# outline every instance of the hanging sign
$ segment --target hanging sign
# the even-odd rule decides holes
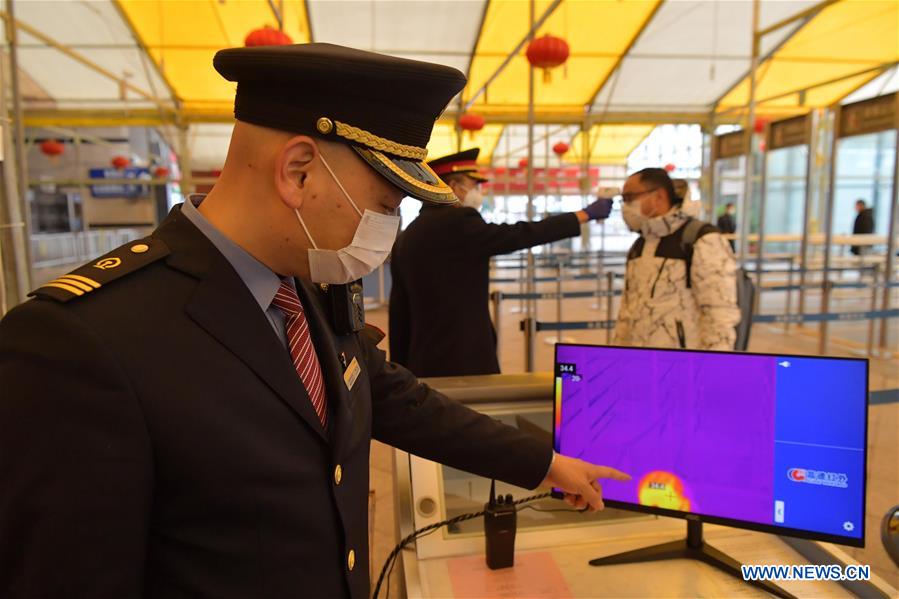
[[[741,130],[717,136],[716,141],[717,146],[715,158],[720,159],[731,158],[741,156],[746,153],[746,146],[745,131]]]
[[[770,124],[768,131],[767,148],[771,150],[808,144],[810,135],[810,115],[805,115],[774,122]]]
[[[845,137],[882,131],[897,128],[897,93],[886,95],[846,105],[841,108],[839,118],[839,137]]]
[[[89,178],[99,182],[90,185],[91,196],[98,199],[119,198],[135,199],[149,197],[150,191],[149,180],[152,178],[148,167],[127,167],[123,169],[109,168],[95,168],[89,170]],[[121,181],[134,179],[134,184],[125,183]],[[108,183],[102,183],[103,179],[115,181]]]

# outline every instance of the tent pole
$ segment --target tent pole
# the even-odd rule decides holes
[[[830,309],[830,298],[832,291],[830,277],[830,272],[832,249],[833,227],[835,192],[835,172],[837,165],[837,151],[840,134],[840,123],[841,115],[840,106],[838,105],[833,108],[831,134],[830,157],[827,190],[825,196],[826,200],[824,230],[825,238],[824,245],[821,313],[828,313]],[[829,342],[829,333],[828,322],[825,320],[820,322],[819,337],[819,351],[820,355],[826,355]]]
[[[820,110],[813,110],[809,116],[809,130],[803,214],[802,235],[800,250],[800,273],[798,313],[804,314],[805,307],[809,245],[809,241],[812,205],[813,189],[817,165],[816,158],[818,154],[817,150],[821,133],[821,128],[822,115]]]
[[[891,289],[888,285],[895,280],[894,271],[897,228],[897,204],[899,204],[899,133],[896,135],[892,183],[892,201],[890,206],[885,271],[883,279],[884,285],[882,301],[882,310],[888,310],[891,306]],[[881,357],[886,357],[888,339],[889,321],[886,317],[881,319],[880,334]],[[897,129],[899,129],[899,94],[896,94],[896,105],[894,112]]]
[[[29,237],[29,211],[26,199],[27,187],[27,176],[25,163],[24,120],[22,116],[21,93],[18,75],[17,31],[12,27],[6,27],[9,61],[10,90],[12,94],[12,121],[10,125],[2,125],[4,158],[3,163],[4,193],[6,202],[5,221],[0,229],[9,228],[11,242],[11,265],[10,274],[14,275],[15,285],[12,294],[8,294],[6,289],[0,289],[0,293],[4,294],[3,308],[12,300],[18,303],[25,301],[31,286],[31,279]],[[4,73],[0,70],[0,109],[0,113],[4,118],[8,116],[7,89]],[[14,11],[13,0],[6,0],[6,9],[11,19]],[[5,284],[10,285],[9,279],[4,275]]]
[[[745,263],[748,258],[748,242],[750,210],[752,199],[755,162],[753,131],[755,117],[756,81],[759,53],[759,39],[760,0],[753,0],[752,33],[751,64],[749,79],[750,87],[747,120],[744,128],[746,145],[744,163],[744,189],[741,219],[739,228],[740,242],[739,258],[741,263]]]
[[[528,82],[528,120],[527,183],[528,201],[527,206],[527,221],[534,221],[534,136],[535,118],[534,95],[534,66],[529,64],[528,71],[529,75]],[[533,250],[529,247],[527,255],[527,293],[531,294],[535,292],[535,274]],[[527,41],[532,40],[534,34],[535,0],[529,0],[529,14],[531,29],[528,35]],[[527,313],[529,317],[536,318],[536,301],[528,299],[527,304]],[[533,360],[529,360],[529,372],[533,371]]]
[[[186,201],[188,195],[192,193],[194,184],[192,168],[192,161],[189,138],[189,126],[182,124],[178,126],[179,156],[179,162],[181,173],[181,191]]]

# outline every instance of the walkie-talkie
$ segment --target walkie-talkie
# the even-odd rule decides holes
[[[491,569],[499,569],[514,566],[514,548],[517,525],[517,513],[511,493],[497,498],[495,492],[495,479],[491,484],[489,503],[485,505],[484,524],[486,547],[486,564]]]
[[[346,335],[360,331],[365,328],[365,318],[363,288],[361,280],[342,285],[329,285],[328,294],[330,296],[334,330],[339,335]]]

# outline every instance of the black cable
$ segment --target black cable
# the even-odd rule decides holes
[[[589,508],[587,507],[579,509],[553,508],[547,509],[537,508],[537,507],[528,505],[523,507],[522,509],[530,509],[537,512],[546,513],[556,513],[560,512],[579,513],[584,513],[588,512]]]
[[[448,526],[482,516],[487,512],[484,510],[477,512],[465,514],[440,522],[432,524],[414,531],[402,539],[394,548],[387,558],[381,571],[372,595],[372,599],[377,599],[386,575],[388,578],[388,590],[389,588],[389,573],[403,548],[413,541],[434,532],[444,526]],[[550,497],[552,493],[544,493],[540,494],[534,495],[512,502],[515,506]]]

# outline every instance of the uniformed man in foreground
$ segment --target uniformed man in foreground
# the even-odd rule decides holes
[[[613,203],[611,198],[599,198],[581,211],[555,215],[538,222],[520,222],[512,225],[487,223],[480,214],[481,196],[477,186],[487,180],[478,173],[477,160],[479,149],[475,148],[434,160],[428,164],[452,189],[459,202],[451,205],[433,203],[424,205],[419,215],[399,237],[391,257],[392,285],[390,299],[390,358],[421,377],[493,374],[501,372],[496,353],[496,334],[489,313],[489,266],[491,257],[579,235],[584,222],[608,218]]]
[[[226,79],[237,82],[236,123],[222,176],[210,195],[177,206],[150,237],[118,249],[34,291],[36,298],[11,311],[0,324],[0,587],[1,597],[356,597],[368,597],[367,509],[370,438],[375,438],[421,456],[527,488],[550,484],[568,490],[572,505],[602,507],[598,477],[626,477],[617,471],[556,455],[541,443],[453,402],[421,384],[406,370],[387,361],[370,332],[361,328],[347,283],[378,267],[392,247],[398,205],[406,194],[434,204],[455,201],[451,192],[423,162],[433,122],[466,80],[454,69],[321,44],[227,50],[217,53],[214,65]]]

